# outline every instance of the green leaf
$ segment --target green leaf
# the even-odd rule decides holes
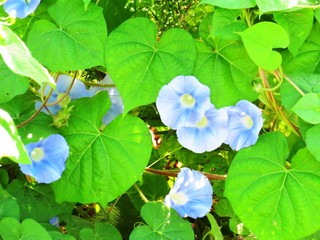
[[[256,0],[247,0],[235,1],[217,0],[202,0],[201,3],[204,4],[209,4],[224,8],[230,9],[253,8],[256,4]]]
[[[298,4],[298,0],[256,0],[256,2],[259,8],[262,13],[275,11],[286,10],[292,8]]]
[[[0,47],[0,53],[2,56],[3,60],[11,71],[17,74],[31,78],[41,85],[41,84],[45,82],[49,83],[53,86],[55,86],[55,82],[48,72],[31,54],[29,50],[24,43],[12,30],[5,26],[6,25],[0,24],[0,40],[1,38]]]
[[[4,190],[0,184],[0,219],[2,219],[6,217],[10,217],[20,220],[20,209],[19,204],[18,204],[16,199],[11,196],[5,189]]]
[[[320,23],[320,9],[319,8],[315,10],[314,13],[316,20],[317,18],[318,23]]]
[[[3,219],[0,222],[0,236],[1,236],[3,240],[24,239],[31,239],[52,240],[52,239],[47,231],[38,223],[32,219],[25,219],[20,225],[20,223],[17,219],[8,217]]]
[[[286,30],[289,36],[289,44],[288,49],[294,56],[298,54],[300,47],[301,47],[311,31],[313,26],[313,21],[314,17],[313,14],[313,10],[309,9],[304,9],[292,12],[284,13],[274,13],[275,21]]]
[[[190,240],[194,240],[194,234],[190,223],[186,220],[181,218],[175,210],[169,208],[165,205],[163,203],[149,202],[142,207],[141,212],[141,216],[147,224],[146,226],[139,226],[135,228],[132,232],[130,236],[130,240],[142,240],[140,239],[149,240],[177,239]]]
[[[319,139],[320,133],[320,125],[316,125],[307,130],[306,135],[306,146],[307,148],[313,155],[319,162],[320,160],[320,143]]]
[[[280,25],[270,22],[259,22],[239,34],[244,42],[244,45],[251,59],[260,67],[267,70],[271,71],[277,69],[281,65],[282,59],[281,54],[273,50],[273,48],[286,48],[289,44],[289,38],[287,33]]]
[[[297,87],[304,93],[320,93],[320,74],[319,74],[294,73],[296,74],[291,74],[288,76]],[[297,102],[302,96],[301,93],[296,90],[288,81],[284,80],[284,81],[281,85],[280,91],[281,95],[281,100],[283,105],[287,110],[291,110]]]
[[[318,200],[320,196],[320,164],[311,154],[306,148],[300,149],[292,159],[290,170],[286,166],[286,160],[289,154],[288,146],[285,136],[278,132],[274,132],[260,136],[259,140],[254,146],[240,150],[234,159],[229,170],[226,185],[225,195],[229,200],[234,210],[246,226],[256,234],[257,238],[261,239],[276,240],[280,239],[285,240],[295,240],[311,234],[320,228],[320,213],[314,210],[320,208],[320,203]]]
[[[241,40],[240,36],[235,33],[244,31],[247,27],[246,23],[242,20],[237,19],[242,12],[242,10],[241,9],[229,10],[230,9],[217,8],[214,12],[214,14],[212,18],[212,26],[211,33],[212,37],[217,37],[228,40]]]
[[[19,136],[19,134],[13,121],[10,115],[5,111],[1,109],[0,110],[0,137],[1,135],[0,142],[0,159],[3,157],[8,157],[14,162],[26,164],[31,163],[31,161]]]
[[[305,121],[309,123],[315,124],[319,124],[320,122],[320,94],[313,93],[309,93],[305,95],[293,106],[292,111],[294,112]]]
[[[21,219],[32,218],[40,222],[48,222],[50,218],[64,213],[67,214],[72,212],[74,205],[73,203],[65,203],[57,204],[52,189],[50,185],[45,185],[41,184],[33,186],[29,186],[22,181],[15,178],[8,186],[7,190],[12,196],[16,198],[20,206],[21,214]]]
[[[219,226],[215,218],[209,213],[206,215],[210,223],[211,227],[210,233],[214,238],[216,240],[222,240],[224,239]]]
[[[258,70],[257,66],[253,63],[247,54],[245,48],[240,44],[233,41],[225,41],[218,38],[215,42],[215,49],[214,51],[203,43],[197,41],[197,59],[193,74],[204,84],[205,84],[210,88],[211,94],[211,101],[216,107],[220,107],[233,105],[241,99],[246,99],[250,101],[257,99],[257,93],[252,90],[251,82],[255,77]]]
[[[106,239],[115,240],[122,240],[121,234],[119,232],[113,225],[105,223],[101,223],[97,222],[94,224],[94,230],[89,228],[82,228],[79,235],[81,240],[89,240],[87,239],[94,240],[108,240]]]
[[[1,85],[0,92],[0,103],[8,102],[9,101],[14,97],[17,95],[23,94],[28,90],[29,84],[29,80],[25,77],[18,75],[11,71],[3,61],[3,60],[0,56],[0,87]]]
[[[46,20],[40,20],[35,22],[29,34],[27,43],[34,56],[45,65],[53,72],[59,71],[74,70],[89,68],[95,66],[104,65],[104,49],[107,36],[107,31],[104,16],[103,18],[102,9],[94,4],[90,3],[86,11],[83,2],[76,0],[72,0],[66,1],[62,0],[58,0],[57,3],[47,9],[54,22]]]
[[[76,240],[76,238],[70,235],[61,233],[62,232],[52,231],[47,232],[49,233],[51,238],[53,239],[51,240]]]
[[[157,42],[156,30],[156,25],[146,18],[134,18],[126,21],[111,33],[107,41],[106,52],[106,64],[112,80],[115,82],[124,102],[124,112],[126,113],[135,107],[151,103],[155,101],[159,91],[163,85],[169,82],[175,77],[179,75],[190,75],[192,71],[196,54],[195,46],[192,37],[187,31],[176,28],[168,30],[162,35],[161,40]]]
[[[59,202],[64,201],[71,201],[85,203],[100,202],[103,206],[122,194],[127,190],[140,178],[149,160],[151,152],[151,138],[149,130],[143,121],[136,117],[129,115],[118,117],[114,120],[101,131],[99,129],[102,123],[102,118],[110,106],[110,102],[107,103],[108,96],[106,91],[102,91],[91,98],[84,98],[76,100],[72,103],[73,109],[72,115],[66,128],[61,131],[66,140],[70,148],[70,155],[67,162],[66,167],[61,179],[53,183],[56,198]]]

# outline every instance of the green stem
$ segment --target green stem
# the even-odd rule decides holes
[[[146,203],[150,202],[149,201],[145,196],[138,186],[139,185],[135,184],[133,185],[138,192],[142,200]]]

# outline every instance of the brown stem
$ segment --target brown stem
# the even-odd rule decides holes
[[[171,177],[177,177],[177,174],[180,172],[177,170],[160,170],[149,168],[148,167],[144,169],[146,170],[144,171],[160,175]],[[206,173],[202,172],[209,180],[226,180],[227,175],[222,175]]]

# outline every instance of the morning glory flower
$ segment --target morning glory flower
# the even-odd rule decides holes
[[[222,109],[218,110],[212,105],[204,114],[203,118],[193,126],[189,127],[179,127],[177,130],[177,135],[179,143],[184,147],[196,153],[202,153],[206,151],[212,151],[216,149],[226,140],[228,133],[228,125],[227,127],[228,120],[228,116],[226,110]]]
[[[94,95],[97,91],[104,90],[108,91],[109,98],[111,102],[111,106],[107,113],[104,116],[102,120],[103,124],[106,125],[108,124],[115,118],[123,112],[124,107],[122,98],[116,87],[112,87],[93,87],[89,90],[90,94]],[[108,84],[113,85],[114,83],[108,74],[104,77],[105,78],[99,82],[102,84]]]
[[[177,129],[183,126],[192,126],[198,122],[202,119],[206,110],[210,108],[211,104],[209,94],[210,96],[210,91],[208,87],[200,83],[195,77],[191,76],[178,76],[172,80],[169,84],[162,87],[156,100],[156,105],[163,123],[173,129]]]
[[[212,203],[212,196],[213,192],[212,187],[207,177],[200,173],[194,170],[190,170],[189,168],[181,168],[178,174],[175,182],[172,188],[167,196],[166,196],[164,201],[167,206],[173,208],[178,212],[181,217],[190,217],[195,219],[203,217],[210,211]]]
[[[24,18],[36,10],[36,9],[40,3],[41,0],[8,0],[3,4],[5,12],[12,16],[14,16],[18,18]]]
[[[60,227],[59,223],[59,219],[56,215],[54,218],[53,216],[50,220],[49,218],[49,223],[52,225],[57,227],[58,229]]]
[[[33,177],[37,182],[42,183],[50,183],[58,180],[65,169],[66,166],[65,163],[69,155],[69,147],[65,139],[61,135],[57,134],[53,134],[48,137],[37,142],[27,144],[25,147],[30,158],[33,162],[30,164],[19,164],[21,171],[25,174]]]
[[[234,106],[225,108],[228,114],[228,135],[225,141],[226,144],[229,144],[232,149],[237,151],[241,149],[255,144],[258,138],[258,135],[263,125],[263,120],[261,110],[257,106],[246,100],[241,100]]]
[[[62,108],[64,106],[72,100],[84,97],[90,97],[91,95],[87,90],[84,84],[80,80],[76,79],[68,95],[64,100],[59,103],[52,106],[48,106],[44,107],[41,111],[45,113],[49,114],[49,110],[53,115],[56,115]],[[56,102],[64,96],[69,87],[72,82],[72,77],[68,75],[60,75],[57,80],[56,87],[54,90],[47,103],[48,104]],[[45,88],[41,87],[39,90],[40,94],[43,90],[45,96],[50,92],[51,88],[49,85],[45,85]],[[42,102],[38,101],[37,101],[34,108],[38,109],[42,104]]]

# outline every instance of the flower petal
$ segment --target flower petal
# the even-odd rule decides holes
[[[25,0],[8,0],[3,4],[5,12],[11,15],[12,14],[13,14],[18,18],[24,18],[30,14],[30,13],[34,12],[40,3],[40,0],[30,0],[29,2]]]
[[[156,102],[156,105],[163,123],[173,129],[176,129],[183,126],[191,126],[198,122],[203,117],[204,113],[210,106],[210,91],[208,87],[200,83],[195,77],[191,76],[178,76],[171,81],[168,85],[163,86],[159,92]],[[183,99],[189,99],[187,102]],[[187,96],[187,98],[183,97]]]

